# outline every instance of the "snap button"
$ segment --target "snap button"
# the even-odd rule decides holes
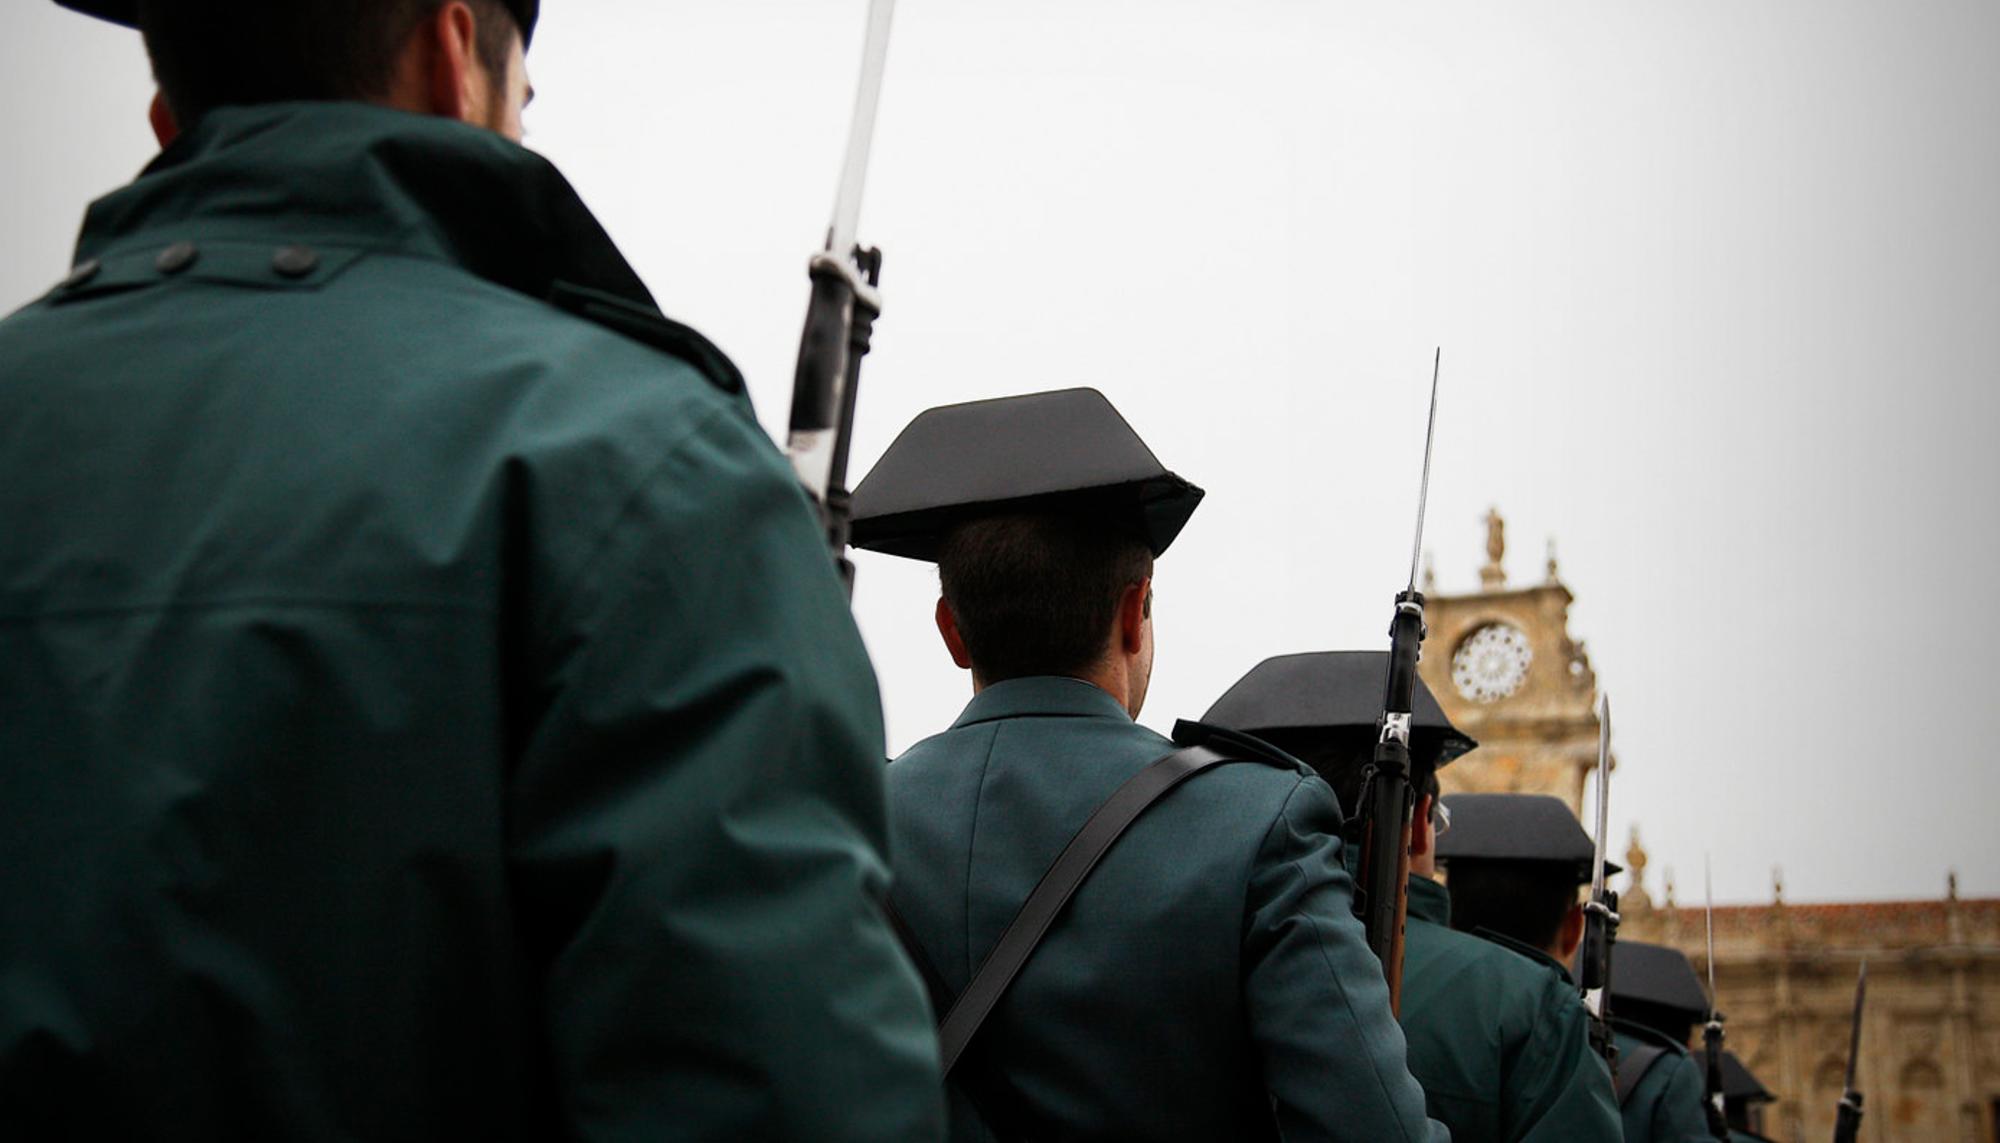
[[[158,255],[155,262],[156,269],[163,274],[176,274],[185,270],[197,260],[198,250],[192,242],[182,241],[169,246]]]
[[[60,284],[63,289],[76,289],[86,284],[97,276],[102,267],[100,260],[93,257],[76,264]]]
[[[311,248],[301,245],[289,245],[277,248],[272,259],[272,268],[279,276],[296,279],[310,275],[319,265],[319,256]]]

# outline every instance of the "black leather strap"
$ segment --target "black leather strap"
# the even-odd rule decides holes
[[[1665,1047],[1653,1044],[1638,1044],[1627,1050],[1620,1050],[1615,1084],[1618,1103],[1621,1108],[1628,1103],[1648,1070],[1669,1051]]]
[[[1185,780],[1231,758],[1205,745],[1193,745],[1179,749],[1147,766],[1120,786],[1094,812],[1051,865],[942,1020],[939,1031],[942,1068],[947,1077],[971,1041],[1079,887],[1116,840],[1148,807]]]

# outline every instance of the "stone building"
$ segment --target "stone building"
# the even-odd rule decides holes
[[[1715,908],[1716,989],[1731,1047],[1779,1099],[1763,1110],[1763,1133],[1784,1143],[1831,1140],[1835,1107],[1842,1089],[1855,982],[1862,960],[1868,961],[1869,985],[1858,1085],[1865,1096],[1864,1143],[2000,1143],[2000,900],[1960,900],[1952,877],[1942,900],[1826,905],[1788,904],[1776,884],[1772,904]],[[1560,580],[1552,549],[1539,583],[1510,588],[1504,569],[1504,521],[1492,512],[1480,590],[1462,595],[1442,595],[1426,573],[1429,631],[1421,672],[1453,721],[1481,742],[1482,747],[1441,774],[1447,791],[1546,792],[1565,798],[1582,818],[1584,781],[1597,762],[1596,679],[1583,646],[1566,629],[1572,593]],[[1678,905],[1671,881],[1656,904],[1646,885],[1647,855],[1634,836],[1625,856],[1630,882],[1621,901],[1622,937],[1674,945],[1706,969],[1704,910]]]

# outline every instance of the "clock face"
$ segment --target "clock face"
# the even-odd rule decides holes
[[[1526,635],[1516,627],[1503,623],[1492,623],[1479,628],[1461,642],[1452,659],[1452,681],[1461,695],[1474,702],[1489,703],[1503,699],[1516,692],[1524,681],[1533,656]]]

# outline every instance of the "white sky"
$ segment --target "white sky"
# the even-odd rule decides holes
[[[1442,0],[1415,6],[1286,0],[902,0],[861,234],[884,248],[887,308],[865,376],[853,469],[858,475],[924,406],[1076,384],[1101,388],[1169,464],[1211,494],[1158,572],[1159,659],[1146,723],[1194,715],[1262,656],[1301,649],[1379,646],[1407,561],[1431,346],[1446,351],[1429,544],[1446,592],[1474,586],[1488,504],[1507,514],[1515,581],[1537,578],[1548,535],[1579,601],[1571,619],[1618,711],[1614,836],[1637,820],[1654,859],[1694,901],[1707,851],[1720,901],[1765,900],[1777,864],[1793,901],[1936,896],[1954,866],[1966,894],[2000,895],[1992,656],[2000,608],[1985,582],[1998,562],[1995,362],[2000,346],[2000,7],[1987,0],[1694,0],[1656,5]],[[745,369],[767,426],[781,427],[806,293],[804,261],[827,225],[866,12],[863,0],[551,0],[532,57],[531,143],[563,166],[671,313],[711,334]],[[136,36],[65,15],[41,0],[11,0],[0,15],[0,310],[31,299],[63,273],[82,203],[128,178],[152,152],[141,114],[150,90]],[[895,749],[948,723],[968,692],[930,631],[931,569],[862,553],[857,609],[881,676]]]

